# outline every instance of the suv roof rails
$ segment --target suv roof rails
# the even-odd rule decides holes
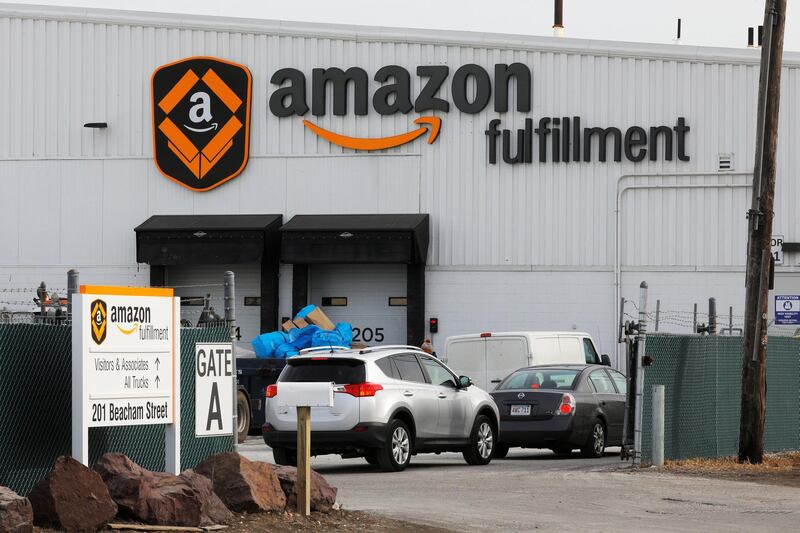
[[[335,345],[329,346],[321,346],[308,348],[300,350],[299,354],[301,355],[314,352],[321,351],[327,351],[331,352],[335,350],[350,350],[351,348]]]
[[[380,345],[378,346],[370,347],[359,350],[359,354],[365,354],[370,353],[375,351],[391,349],[408,349],[413,350],[418,352],[422,352],[421,348],[416,346],[404,345]]]

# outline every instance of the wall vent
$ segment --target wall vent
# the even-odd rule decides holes
[[[729,171],[733,171],[734,167],[733,154],[719,154],[718,159],[718,171],[723,172]]]

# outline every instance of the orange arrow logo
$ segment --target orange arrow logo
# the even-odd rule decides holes
[[[421,136],[429,130],[428,144],[432,144],[437,137],[441,126],[441,118],[433,116],[423,116],[414,120],[414,124],[422,124],[419,128],[403,134],[379,138],[361,138],[344,136],[324,129],[306,120],[303,121],[303,125],[319,136],[334,144],[346,148],[369,151],[382,150],[402,145],[412,141]]]

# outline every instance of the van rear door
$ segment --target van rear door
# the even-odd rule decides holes
[[[507,376],[516,370],[529,364],[527,340],[523,337],[501,336],[503,337],[490,337],[486,339],[486,361],[488,384],[485,390],[492,391]]]
[[[584,349],[580,338],[576,336],[571,336],[559,335],[559,342],[561,357],[560,363],[585,363],[585,358]]]
[[[445,354],[446,358],[444,362],[458,374],[468,376],[476,386],[485,390],[488,384],[486,362],[486,343],[485,338],[477,338],[458,339],[454,339],[447,344]]]

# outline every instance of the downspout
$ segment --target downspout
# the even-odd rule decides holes
[[[614,275],[615,292],[614,297],[614,315],[615,319],[620,316],[621,284],[622,280],[621,269],[621,233],[620,220],[621,200],[624,193],[629,190],[640,189],[658,190],[663,189],[725,189],[750,188],[753,183],[740,183],[724,184],[716,183],[668,184],[622,184],[623,180],[630,178],[667,177],[704,177],[753,176],[753,171],[723,172],[713,171],[715,172],[688,172],[623,174],[617,180],[616,187],[617,191],[615,209],[615,252]],[[620,357],[620,345],[616,342],[615,349],[615,365],[619,369]]]

